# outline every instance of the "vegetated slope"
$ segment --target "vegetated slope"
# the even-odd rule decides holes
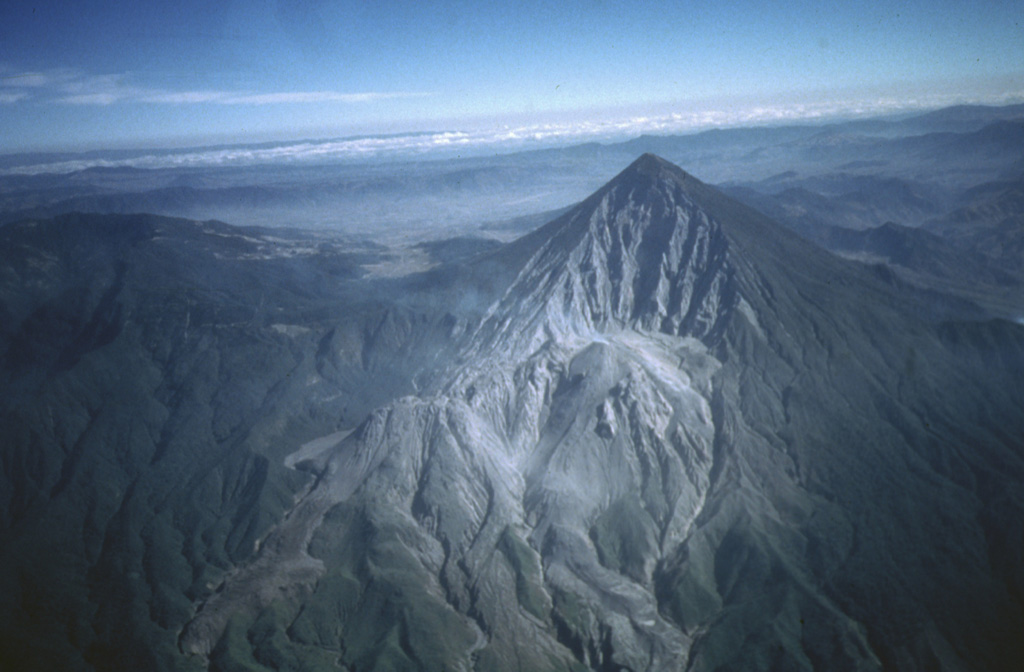
[[[960,199],[976,204],[947,212],[952,199],[934,199],[926,209],[913,204],[926,202],[920,194],[906,199],[897,194],[889,208],[882,199],[875,199],[872,188],[866,188],[856,198],[873,204],[868,218],[853,217],[843,202],[849,196],[829,197],[801,188],[788,188],[775,195],[744,186],[725,187],[726,194],[764,213],[803,237],[836,254],[865,263],[885,264],[901,279],[923,288],[962,297],[983,307],[992,314],[1014,319],[1024,313],[1024,295],[1021,291],[1021,261],[1024,255],[1020,242],[1022,227],[1013,218],[1020,205],[1006,182],[976,186]],[[824,187],[834,182],[840,185],[847,181],[837,175],[800,181]],[[917,227],[926,214],[946,213]],[[877,180],[852,180],[869,186]],[[782,178],[764,184],[787,181],[793,178]]]
[[[213,668],[473,669],[484,670],[605,669],[1013,669],[1024,653],[1024,551],[1019,520],[1024,519],[1024,328],[1006,321],[966,321],[964,305],[893,282],[890,274],[827,254],[657,157],[645,155],[577,208],[477,263],[510,282],[450,358],[420,380],[418,392],[378,408],[350,435],[324,439],[324,451],[297,464],[317,478],[247,560],[207,597],[181,635],[182,650]]]
[[[984,184],[968,192],[964,198],[965,205],[927,224],[927,228],[959,245],[985,254],[1012,268],[1024,269],[1024,177],[1009,181]]]
[[[366,255],[348,252],[330,239],[147,216],[68,215],[57,219],[9,224],[0,234],[0,670],[151,670],[196,669],[178,653],[177,634],[193,614],[193,601],[207,597],[232,567],[252,554],[255,541],[292,506],[293,493],[309,478],[282,465],[283,458],[305,440],[355,426],[372,408],[412,389],[410,373],[426,353],[441,350],[455,322],[435,321],[372,296],[358,280]]]
[[[840,173],[807,178],[781,177],[741,186],[730,186],[723,189],[730,196],[762,212],[811,240],[824,236],[830,228],[865,230],[878,227],[889,221],[895,221],[907,226],[916,226],[948,211],[948,194],[931,185],[907,182],[896,178],[871,178]]]
[[[1009,260],[997,260],[975,249],[941,237],[922,229],[905,227],[890,222],[874,229],[859,231],[837,228],[819,230],[819,237],[826,248],[840,255],[866,263],[886,264],[895,277],[923,288],[961,297],[985,308],[990,314],[1013,320],[1024,314],[1024,278]]]

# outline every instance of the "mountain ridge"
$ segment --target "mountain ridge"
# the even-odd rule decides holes
[[[346,664],[493,669],[714,669],[730,665],[915,669],[913,661],[931,656],[950,669],[975,669],[965,651],[996,670],[1014,649],[1008,627],[993,620],[992,604],[1013,622],[1024,622],[1020,603],[999,594],[1005,580],[970,548],[948,551],[944,566],[921,570],[934,536],[944,527],[977,537],[977,524],[948,508],[949,494],[970,488],[948,465],[963,462],[1008,486],[1022,470],[1020,448],[1007,434],[965,454],[974,425],[957,424],[958,386],[976,375],[966,366],[947,364],[935,317],[923,320],[904,309],[913,301],[868,269],[831,257],[653,155],[645,155],[576,208],[487,259],[518,271],[454,360],[417,393],[375,410],[361,427],[305,463],[318,478],[282,524],[262,544],[272,555],[260,555],[205,604],[181,637],[184,650],[217,657],[217,643],[235,609],[259,614],[283,591],[307,606],[334,600],[324,586],[358,577],[346,600],[399,615],[396,621],[346,622],[341,633]],[[971,590],[938,601],[917,571],[932,577],[972,576]],[[290,631],[298,648],[335,640],[306,632],[301,610]],[[322,562],[315,577],[275,573],[291,563]],[[395,645],[365,634],[366,627],[409,633]],[[999,477],[981,456],[999,454],[1015,466]],[[896,485],[903,478],[921,500],[911,505],[900,499]],[[991,407],[1003,419],[1013,419],[1013,394]],[[891,543],[902,548],[909,570],[886,556]],[[656,254],[644,257],[642,241],[659,232]],[[870,593],[880,580],[895,582],[882,597]],[[264,586],[267,597],[251,601],[251,585]],[[909,511],[881,524],[879,511]],[[993,565],[1013,567],[1014,550]],[[432,626],[451,643],[438,647]],[[339,554],[338,538],[357,549]],[[876,613],[897,613],[895,620],[879,621]],[[977,504],[991,516],[994,499]]]
[[[0,665],[15,669],[156,670],[302,669],[651,670],[783,669],[1014,670],[1024,653],[1024,555],[1019,532],[1024,513],[1024,327],[903,282],[889,271],[836,258],[653,156],[642,159],[538,232],[469,261],[386,282],[360,275],[375,258],[327,237],[144,216],[79,215],[3,226],[2,329],[0,517]]]

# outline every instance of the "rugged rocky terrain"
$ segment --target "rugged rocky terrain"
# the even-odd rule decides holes
[[[323,247],[309,276],[311,254],[269,254],[266,233],[152,218],[38,223],[49,232],[90,230],[102,255],[90,259],[91,290],[81,297],[51,283],[46,264],[63,268],[82,255],[30,241],[37,254],[5,278],[6,344],[3,473],[3,663],[10,666],[110,669],[584,670],[853,669],[1011,670],[1024,655],[1024,416],[1024,326],[991,317],[971,302],[908,285],[886,269],[837,258],[653,155],[645,155],[585,201],[524,238],[462,263],[370,291],[359,277],[360,260]],[[8,240],[31,239],[33,224],[4,227]],[[159,246],[191,251],[170,258],[197,270],[179,274]],[[229,272],[202,274],[212,259],[224,261]]]

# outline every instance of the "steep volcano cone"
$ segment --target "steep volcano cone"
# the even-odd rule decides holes
[[[954,322],[959,306],[898,287],[889,275],[831,257],[655,156],[645,155],[575,209],[484,261],[513,277],[433,387],[373,412],[356,432],[304,466],[318,475],[310,490],[266,541],[261,554],[206,603],[182,636],[185,649],[205,654],[218,644],[233,613],[267,610],[279,595],[287,595],[296,616],[278,634],[296,647],[326,647],[353,668],[521,670],[814,669],[1006,669],[1024,653],[1016,638],[1024,628],[1024,560],[1017,521],[1024,519],[1024,388],[1024,332],[1012,324]]]
[[[707,338],[721,328],[736,302],[726,258],[727,244],[719,224],[695,202],[690,190],[702,191],[705,187],[677,168],[650,154],[643,156],[603,188],[567,214],[519,242],[520,247],[534,246],[533,254],[495,309],[493,320],[484,327],[495,338],[525,337],[530,339],[516,347],[529,350],[546,338],[627,328]]]

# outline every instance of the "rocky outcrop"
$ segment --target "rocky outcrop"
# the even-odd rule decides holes
[[[365,510],[371,537],[386,532],[399,538],[403,559],[421,569],[430,581],[415,588],[423,599],[484,638],[467,638],[458,657],[467,668],[475,658],[521,669],[569,668],[574,664],[666,670],[684,665],[691,638],[662,617],[654,590],[654,569],[687,536],[707,494],[715,433],[710,408],[711,377],[719,365],[700,340],[722,325],[729,303],[727,244],[717,224],[700,210],[654,157],[645,157],[616,183],[559,222],[464,347],[461,361],[434,392],[401,400],[373,413],[360,429],[304,467],[320,474],[315,486],[264,543],[262,554],[207,602],[183,635],[185,650],[209,655],[232,612],[267,605],[273,595],[310,583],[307,545],[336,506]],[[323,557],[322,577],[333,558]]]

